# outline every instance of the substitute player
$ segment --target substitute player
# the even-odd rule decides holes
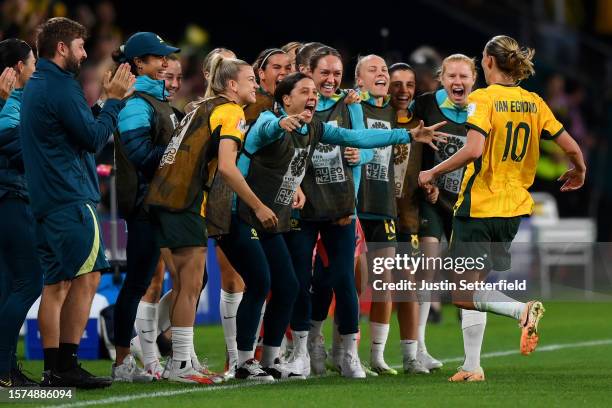
[[[468,165],[455,208],[451,252],[456,256],[487,257],[487,269],[506,270],[510,267],[510,245],[518,229],[521,217],[532,213],[534,203],[527,189],[532,185],[539,156],[539,139],[554,139],[574,166],[558,179],[564,182],[560,191],[572,191],[582,187],[587,169],[579,146],[557,120],[541,97],[518,86],[519,82],[535,73],[533,63],[534,49],[520,47],[516,40],[507,36],[495,36],[487,43],[483,52],[482,66],[488,87],[474,92],[469,97],[467,125],[469,129],[466,145],[453,156],[431,169],[420,173],[418,182],[422,185],[434,182],[438,177]],[[517,320],[522,332],[520,343],[521,353],[527,355],[534,351],[539,340],[538,325],[545,309],[540,301],[519,302],[498,291],[478,291],[473,293],[454,293],[454,303],[461,308],[465,355],[465,360],[458,372],[448,381],[484,381],[485,377],[480,364],[480,352],[486,321],[478,311],[503,315]],[[473,271],[463,275],[463,279],[484,280]]]
[[[443,130],[451,135],[447,144],[438,146],[440,150],[433,150],[426,146],[423,150],[422,167],[428,169],[440,163],[457,152],[465,144],[467,131],[465,124],[467,117],[468,96],[471,92],[476,80],[476,68],[474,60],[462,54],[454,54],[444,58],[437,76],[443,88],[433,92],[423,94],[415,99],[414,115],[428,124],[436,123],[442,120],[448,121]],[[439,244],[444,235],[449,242],[452,228],[453,207],[457,199],[465,168],[460,168],[438,178],[436,187],[439,191],[437,202],[431,203],[424,196],[420,201],[420,224],[418,233],[424,255],[429,258],[440,256]],[[428,354],[425,342],[425,331],[431,303],[431,293],[423,291],[419,293],[421,302],[419,312],[418,352],[419,360],[430,370],[442,367],[442,363]],[[436,270],[426,270],[424,279],[431,281],[435,274]]]

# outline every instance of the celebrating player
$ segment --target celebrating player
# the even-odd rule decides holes
[[[468,97],[476,80],[476,67],[473,59],[461,54],[453,54],[444,59],[438,73],[442,88],[434,92],[423,94],[415,99],[414,115],[428,124],[446,119],[447,123],[442,129],[451,135],[447,144],[436,150],[425,147],[423,151],[423,168],[429,169],[456,153],[465,144],[467,131],[465,125],[467,114]],[[435,187],[439,192],[436,202],[431,204],[424,196],[420,204],[420,218],[419,237],[422,243],[422,248],[426,257],[440,256],[439,245],[443,234],[450,243],[453,217],[453,208],[458,196],[463,176],[464,168],[459,169],[439,177]],[[430,293],[424,291],[420,293],[421,301],[419,316],[419,360],[429,369],[436,369],[442,366],[440,362],[429,355],[425,343],[425,330],[431,302]],[[436,271],[428,270],[423,277],[428,280],[432,279]]]
[[[579,146],[555,118],[547,105],[537,94],[526,91],[518,85],[520,81],[534,74],[533,59],[534,49],[520,47],[517,41],[507,36],[497,36],[488,41],[483,51],[482,66],[488,87],[474,92],[468,98],[467,125],[469,129],[465,146],[448,159],[419,175],[419,185],[431,183],[441,176],[468,165],[455,208],[451,252],[456,256],[484,257],[486,269],[507,270],[510,266],[509,247],[518,229],[521,217],[532,213],[534,203],[527,189],[532,185],[539,156],[539,139],[554,139],[574,166],[558,179],[563,182],[560,191],[573,191],[583,186],[586,168]],[[462,323],[464,340],[465,360],[458,372],[449,381],[485,381],[484,372],[480,366],[480,352],[486,322],[485,315],[477,312],[490,312],[516,319],[522,331],[520,346],[521,353],[527,355],[534,351],[539,340],[538,325],[545,309],[540,301],[519,302],[498,291],[478,291],[467,293],[454,293],[454,303],[462,309]],[[465,274],[462,278],[474,281],[484,280],[484,269],[478,277],[478,270]]]
[[[167,56],[180,50],[163,42],[158,35],[150,32],[140,32],[133,35],[127,40],[123,49],[118,50],[114,57],[117,62],[129,62],[133,74],[137,76],[134,96],[128,100],[119,115],[118,136],[115,143],[115,159],[117,171],[118,206],[122,217],[126,219],[128,232],[127,253],[127,273],[115,307],[115,341],[117,353],[116,362],[113,368],[113,378],[118,381],[135,382],[150,381],[154,378],[160,379],[163,370],[156,355],[157,321],[157,302],[144,302],[140,299],[146,292],[157,266],[160,255],[150,215],[143,202],[150,182],[178,121],[166,97],[164,77],[168,66]],[[143,361],[148,375],[140,372],[133,357],[129,353],[133,327],[135,321],[143,353]]]

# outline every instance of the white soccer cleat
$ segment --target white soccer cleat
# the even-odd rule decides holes
[[[429,370],[422,362],[417,359],[406,359],[406,357],[403,361],[403,365],[404,373],[409,374],[430,374]]]
[[[417,353],[417,360],[425,367],[430,371],[439,369],[443,367],[443,363],[440,361],[431,356],[427,351],[420,351],[418,352]]]
[[[172,382],[176,382],[194,384],[198,384],[211,385],[215,383],[208,377],[195,370],[192,365],[190,361],[179,362],[173,360],[170,369],[166,371],[168,371],[168,380]]]
[[[156,360],[156,361],[150,364],[145,365],[144,371],[145,370],[147,374],[148,374],[155,378],[156,380],[160,380],[163,378],[163,374],[165,370],[165,369],[161,364],[159,360]],[[168,358],[168,362],[166,364],[172,360]]]
[[[263,382],[274,382],[275,380],[273,376],[263,370],[259,362],[253,358],[243,363],[242,365],[236,368],[234,376],[235,379],[252,381]]]
[[[325,349],[324,340],[323,336],[319,336],[313,341],[308,343],[308,350],[310,358],[311,370],[312,375],[324,375],[326,372],[326,365],[327,353]]]
[[[112,375],[113,381],[118,382],[141,383],[147,383],[159,379],[151,375],[137,365],[134,357],[130,354],[124,359],[122,364],[118,365],[115,362],[112,366]]]
[[[347,352],[343,357],[341,367],[341,375],[346,378],[356,378],[354,379],[362,378],[366,378],[366,374],[363,368],[360,360],[358,356],[352,354]]]

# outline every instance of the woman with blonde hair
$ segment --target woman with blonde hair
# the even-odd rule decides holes
[[[254,102],[257,85],[252,67],[242,60],[226,58],[217,53],[212,59],[209,81],[205,97],[183,120],[175,132],[161,160],[147,196],[147,204],[155,208],[158,222],[157,233],[160,245],[170,249],[176,270],[177,279],[174,285],[176,296],[171,315],[171,323],[173,358],[167,373],[170,381],[211,384],[211,379],[194,369],[191,362],[190,351],[193,340],[193,324],[195,317],[195,307],[201,291],[206,257],[207,235],[205,216],[212,218],[213,224],[223,226],[225,222],[224,215],[231,211],[231,202],[224,201],[225,196],[209,196],[208,191],[218,170],[227,184],[250,207],[256,209],[256,213],[263,223],[272,225],[275,221],[274,213],[262,204],[246,183],[236,165],[236,156],[244,140],[245,128],[243,105]],[[214,214],[207,214],[212,205]],[[210,197],[215,203],[207,202]]]
[[[474,60],[462,54],[452,54],[444,59],[438,71],[438,79],[442,86],[439,90],[421,95],[416,98],[413,110],[414,116],[429,124],[444,120],[448,122],[442,129],[451,135],[448,139],[448,143],[436,150],[424,145],[422,156],[422,168],[429,169],[454,154],[465,144],[467,131],[465,125],[467,118],[468,97],[476,81],[477,73]],[[434,186],[436,200],[430,202],[424,194],[420,195],[419,217],[420,221],[418,233],[421,249],[427,257],[439,256],[439,245],[443,235],[449,242],[452,228],[453,207],[457,199],[463,175],[464,169],[460,168],[439,178]],[[418,333],[417,356],[419,367],[415,367],[415,372],[422,373],[441,368],[443,364],[428,353],[425,341],[425,332],[431,304],[430,292],[418,292],[420,301]],[[422,279],[432,280],[435,270],[426,270]]]
[[[541,97],[520,87],[519,82],[535,74],[533,60],[534,50],[520,46],[512,37],[496,36],[488,41],[483,51],[482,66],[488,87],[474,92],[468,97],[467,140],[464,146],[452,156],[431,169],[420,173],[419,184],[425,185],[450,172],[467,166],[455,206],[450,251],[453,256],[485,259],[483,268],[464,272],[460,278],[470,282],[483,282],[489,270],[504,271],[510,269],[510,245],[519,228],[521,217],[532,214],[534,203],[528,191],[533,182],[539,155],[539,139],[554,140],[574,166],[558,179],[563,182],[561,192],[580,189],[584,183],[586,168],[579,146],[555,117]],[[521,330],[520,350],[525,356],[534,351],[539,341],[538,325],[545,309],[540,301],[519,302],[496,290],[453,292],[453,303],[462,310],[462,320],[465,360],[457,373],[450,378],[450,382],[485,381],[484,372],[480,366],[480,353],[486,322],[486,311],[516,319]]]

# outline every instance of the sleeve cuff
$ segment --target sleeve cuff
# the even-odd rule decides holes
[[[561,127],[560,130],[553,134],[550,134],[548,131],[544,130],[542,132],[541,139],[546,140],[553,140],[557,138],[559,136],[565,131],[564,127]]]
[[[102,109],[107,111],[110,110],[114,110],[119,111],[123,108],[124,104],[124,102],[118,99],[107,99],[104,103]]]
[[[239,138],[239,137],[231,135],[222,135],[218,138],[221,140],[225,139],[229,139],[233,140],[238,144],[239,148],[242,146],[242,139]]]
[[[488,132],[486,132],[481,128],[475,125],[470,123],[466,123],[465,125],[468,129],[472,129],[480,133],[486,138],[488,137]]]

